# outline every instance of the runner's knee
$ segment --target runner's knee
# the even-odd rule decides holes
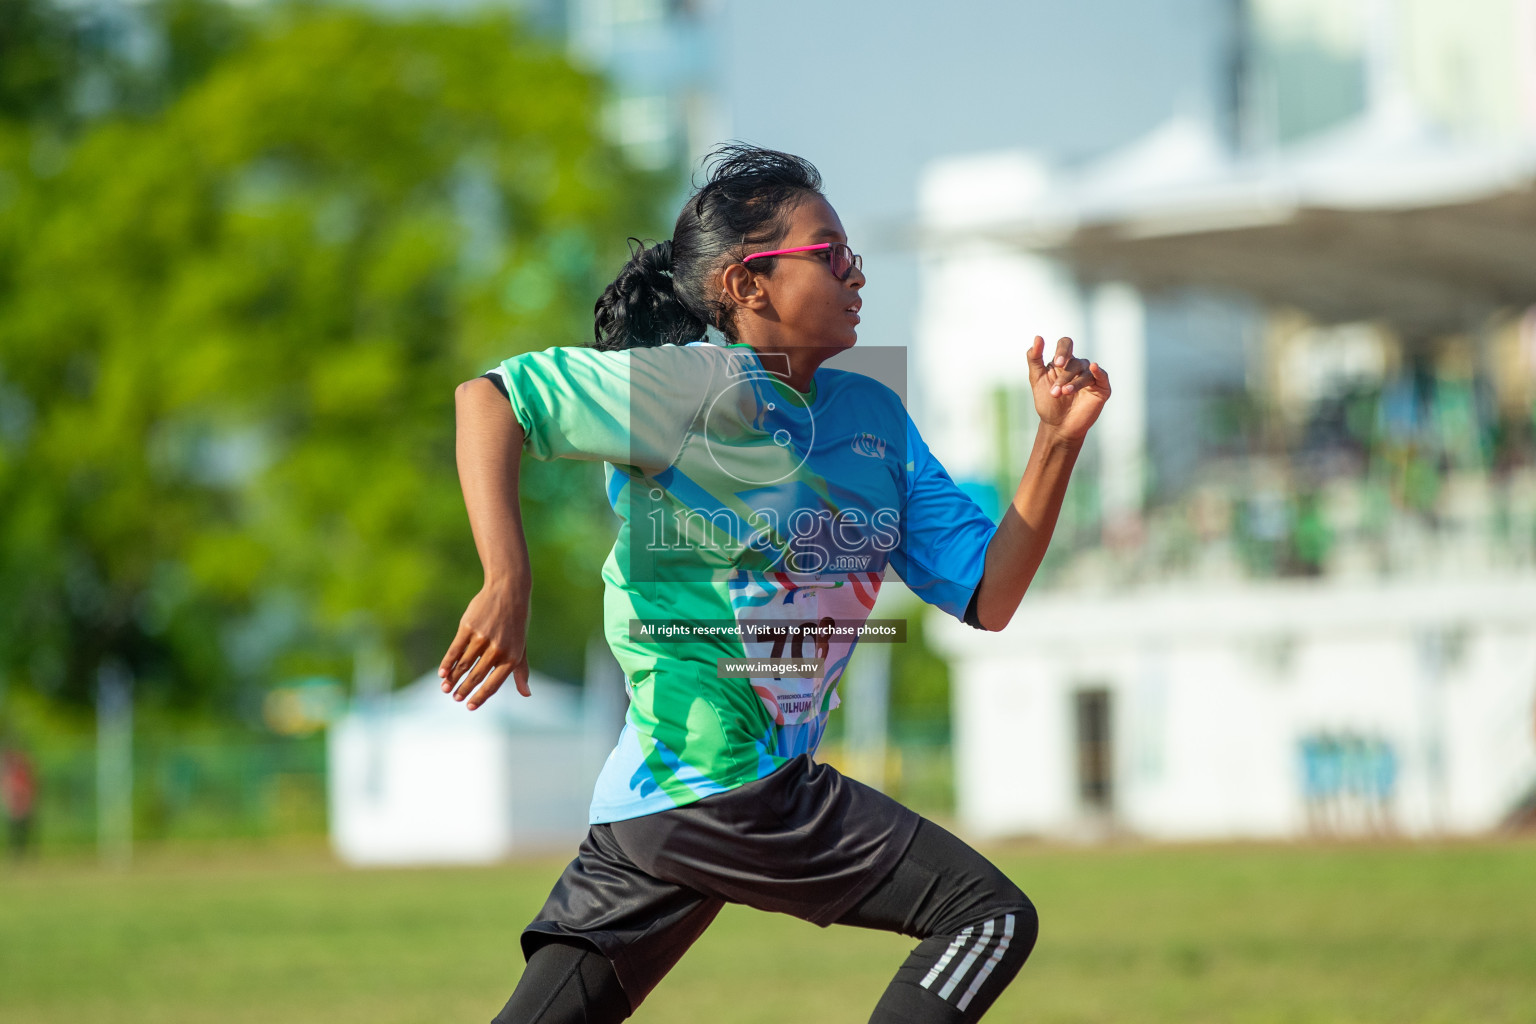
[[[1039,919],[1036,907],[1017,885],[999,871],[1000,880],[991,905],[986,913],[988,919],[994,922],[994,928],[1007,927],[1013,935],[1004,955],[1006,963],[999,966],[999,973],[1010,980],[1029,956],[1038,938]]]
[[[975,1020],[1015,977],[1032,952],[1039,934],[1039,917],[1035,905],[1021,889],[999,869],[992,865],[985,882],[973,890],[971,904],[964,916],[947,925],[949,962],[941,953],[925,975],[923,987],[959,1011],[962,1020]]]
[[[1032,950],[1038,929],[1037,917],[1031,902],[1016,899],[996,916],[968,924],[953,935],[933,935],[923,941],[909,956],[884,994],[871,1020],[875,1024],[971,1024],[983,1015],[1020,970]]]
[[[630,1016],[632,1012],[610,961],[594,949],[583,944],[555,940],[544,942],[533,952],[513,994],[491,1024],[616,1024]]]
[[[1023,948],[1026,956],[1038,937],[1039,923],[1038,913],[1034,904],[1018,886],[999,871],[999,880],[992,898],[983,914],[983,919],[995,920],[1006,915],[1013,915],[1015,932],[1018,937],[1017,946]]]

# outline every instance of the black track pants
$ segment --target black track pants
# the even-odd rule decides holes
[[[996,866],[948,831],[924,819],[897,868],[868,896],[836,923],[896,932],[921,939],[888,986],[870,1018],[872,1024],[959,1024],[978,1020],[1018,972],[1034,947],[1038,931],[1038,918],[1033,904]]]
[[[1038,931],[1038,918],[1030,900],[986,858],[942,828],[924,819],[895,869],[873,891],[835,923],[901,933],[921,940],[899,969],[872,1013],[871,1024],[968,1024],[979,1019],[1016,974],[1033,949]],[[572,942],[551,940],[532,955],[514,993],[492,1024],[608,1024],[626,1019],[632,1012],[608,960],[594,949]]]
[[[631,1009],[610,961],[596,950],[569,940],[545,943],[530,958],[512,996],[492,1024],[604,1024],[621,1021],[630,1016]]]

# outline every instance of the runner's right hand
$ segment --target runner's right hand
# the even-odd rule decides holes
[[[532,581],[484,586],[470,602],[461,620],[458,631],[439,668],[443,692],[450,692],[456,701],[467,700],[467,706],[472,712],[499,689],[509,675],[513,676],[518,692],[526,697],[531,695],[528,683],[529,669],[526,653],[526,638]]]

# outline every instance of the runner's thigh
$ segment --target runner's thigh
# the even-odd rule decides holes
[[[541,945],[551,941],[572,940],[595,947],[611,961],[631,1006],[636,1008],[712,922],[723,902],[680,884],[654,877],[635,864],[617,843],[608,825],[592,825],[576,856],[559,878],[540,912],[521,934],[524,958],[531,958]]]
[[[1036,911],[1028,897],[986,857],[937,824],[924,818],[901,859],[883,881],[835,923],[896,932],[918,938],[952,934],[1008,913],[1022,914],[1033,925]]]

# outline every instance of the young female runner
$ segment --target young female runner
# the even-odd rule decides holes
[[[894,392],[869,377],[820,365],[855,344],[864,273],[810,163],[776,151],[731,145],[713,153],[708,179],[685,204],[671,240],[638,249],[596,305],[596,345],[521,354],[457,389],[457,463],[484,578],[441,665],[442,688],[473,711],[509,678],[529,697],[525,648],[531,582],[516,489],[521,454],[603,460],[609,500],[624,522],[604,568],[606,636],[627,678],[627,721],[596,785],[587,836],[521,941],[527,965],[497,1024],[619,1021],[630,1015],[728,901],[811,920],[895,931],[920,939],[874,1009],[873,1022],[974,1022],[1018,971],[1036,941],[1037,914],[1025,895],[980,853],[899,803],[813,760],[843,671],[888,565],[922,598],[978,628],[1003,629],[1044,556],[1079,447],[1111,391],[1106,374],[1062,340],[1048,365],[1038,336],[1025,354],[1040,424],[1029,463],[1002,521],[993,525],[935,461]],[[804,676],[763,659],[800,656]],[[715,326],[731,344],[705,343],[706,324]]]

